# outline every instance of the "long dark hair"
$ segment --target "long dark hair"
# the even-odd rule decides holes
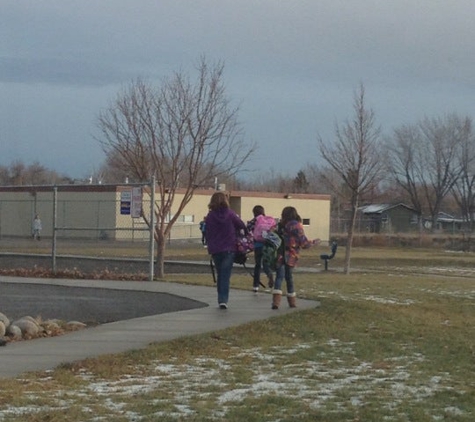
[[[226,194],[222,192],[215,192],[212,196],[210,200],[210,202],[208,206],[210,210],[216,210],[222,208],[229,208],[229,203],[228,198]]]
[[[281,220],[280,222],[282,226],[284,226],[290,221],[297,220],[295,221],[301,222],[303,221],[295,208],[291,206],[286,206],[282,211],[281,216]]]

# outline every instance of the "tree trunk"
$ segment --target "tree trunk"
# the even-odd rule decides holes
[[[357,207],[355,204],[352,208],[352,214],[349,229],[348,227],[347,239],[347,243],[345,252],[345,256],[344,271],[346,275],[350,274],[351,249],[353,241],[355,225],[356,225]]]
[[[164,257],[165,247],[165,238],[163,234],[160,230],[156,229],[156,238],[157,244],[156,251],[155,276],[160,279],[163,279],[165,275],[164,266],[164,261],[165,255]]]

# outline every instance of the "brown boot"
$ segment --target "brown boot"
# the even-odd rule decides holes
[[[272,293],[272,309],[274,309],[275,310],[279,308],[281,302],[282,296],[282,291],[280,290],[273,290]]]
[[[292,293],[287,295],[288,304],[290,308],[295,308],[296,306],[296,293]]]

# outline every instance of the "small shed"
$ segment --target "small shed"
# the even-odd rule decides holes
[[[420,216],[416,210],[402,203],[396,204],[371,204],[363,206],[359,208],[360,215],[365,225],[367,231],[375,233],[396,233],[409,232],[417,230]]]
[[[438,212],[436,232],[437,231],[451,233],[455,233],[460,232],[464,230],[470,230],[470,223],[467,219],[459,218],[445,212]],[[429,221],[430,225],[428,226],[431,227],[431,222]]]

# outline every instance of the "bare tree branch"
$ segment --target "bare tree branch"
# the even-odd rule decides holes
[[[102,135],[99,140],[111,166],[120,166],[137,181],[147,181],[154,174],[158,181],[158,193],[156,212],[157,261],[159,261],[158,276],[163,276],[163,255],[166,238],[180,214],[191,199],[196,188],[223,174],[232,175],[237,172],[255,149],[255,145],[251,145],[244,141],[238,119],[238,109],[230,106],[223,81],[224,63],[218,63],[210,66],[203,56],[197,66],[198,78],[193,82],[187,74],[178,71],[163,81],[160,87],[156,88],[141,80],[133,81],[129,87],[119,95],[111,107],[99,116],[98,125]],[[184,190],[183,200],[174,208],[174,215],[169,215],[179,187]]]
[[[389,157],[389,170],[397,184],[403,188],[410,196],[413,207],[421,213],[428,212],[432,220],[432,228],[435,229],[438,217],[443,201],[454,188],[463,171],[463,164],[461,160],[464,142],[467,138],[468,122],[454,115],[449,115],[442,118],[426,118],[412,126],[404,126],[395,130],[392,143],[388,145]]]
[[[337,180],[327,180],[341,196],[347,199],[351,208],[351,221],[348,228],[348,236],[345,259],[345,273],[349,274],[350,268],[351,249],[357,211],[361,197],[376,183],[380,181],[384,162],[380,145],[380,129],[376,125],[373,111],[366,108],[365,103],[365,92],[364,87],[361,83],[359,90],[354,97],[354,118],[342,126],[336,125],[335,131],[336,137],[333,143],[325,142],[320,136],[318,140],[319,150],[323,158],[334,171],[337,176]]]

